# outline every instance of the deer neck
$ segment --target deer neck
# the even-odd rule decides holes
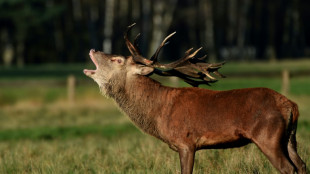
[[[158,134],[157,127],[157,117],[161,116],[163,113],[159,112],[165,107],[166,103],[171,103],[172,98],[167,97],[167,95],[172,88],[167,87],[163,86],[158,82],[154,80],[144,76],[138,76],[125,80],[126,82],[122,87],[116,88],[114,90],[112,98],[114,99],[122,111],[126,113],[134,124],[145,132],[157,137],[160,138]]]

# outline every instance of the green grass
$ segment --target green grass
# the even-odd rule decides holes
[[[137,133],[137,129],[131,124],[127,124],[120,125],[89,125],[77,126],[55,127],[39,127],[19,129],[14,129],[4,130],[0,131],[0,141],[23,140],[23,139],[36,140],[41,140],[64,139],[72,139],[70,138],[98,135],[107,138],[111,138],[115,136],[119,136],[132,134]]]
[[[129,119],[120,112],[112,101],[100,95],[97,85],[91,81],[86,84],[79,83],[76,89],[75,103],[68,103],[65,85],[40,85],[46,80],[56,80],[60,78],[51,76],[45,77],[38,77],[26,76],[31,80],[39,81],[37,85],[0,86],[0,173],[16,174],[23,173],[49,173],[53,174],[64,173],[74,173],[135,174],[180,173],[178,154],[170,149],[167,145],[156,139],[141,132],[133,126]],[[278,173],[255,145],[249,145],[244,147],[224,150],[201,150],[196,153],[194,173]],[[298,148],[299,154],[310,168],[310,106],[310,81],[308,76],[301,76],[291,78],[291,90],[288,97],[299,104],[300,116],[297,133]],[[281,78],[274,77],[264,78],[256,77],[250,78],[232,77],[223,79],[207,88],[217,90],[226,90],[238,88],[257,87],[268,87],[281,92]],[[247,72],[253,70],[248,63],[231,65],[228,69],[248,68]],[[276,64],[266,66],[266,71],[280,70],[282,66]],[[0,78],[0,82],[6,81],[13,82],[22,79],[17,76],[11,79],[8,75],[8,78]],[[308,66],[307,62],[293,63],[292,67],[296,67]],[[264,72],[264,64],[254,64]],[[164,81],[162,82],[171,86],[171,81]],[[179,86],[186,86],[183,82],[179,82]]]

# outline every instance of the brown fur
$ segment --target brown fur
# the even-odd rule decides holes
[[[111,59],[103,56],[98,56],[103,58],[103,65],[102,69],[113,67],[113,73],[108,68],[105,72],[107,83],[100,83],[100,75],[94,78],[100,86],[101,90],[108,96],[114,99],[118,105],[130,118],[135,125],[145,132],[160,139],[166,143],[174,150],[179,152],[182,170],[182,174],[192,173],[195,151],[208,148],[225,148],[238,147],[254,142],[277,169],[282,173],[294,173],[295,169],[299,173],[306,173],[306,166],[297,153],[295,137],[298,117],[298,109],[296,104],[288,99],[284,96],[270,89],[264,88],[253,88],[224,91],[215,91],[198,88],[172,88],[163,86],[159,83],[148,77],[138,74],[146,70],[132,62],[132,58],[118,58],[124,60],[124,64],[118,65],[106,63]]]

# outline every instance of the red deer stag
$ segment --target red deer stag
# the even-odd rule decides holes
[[[128,40],[128,33],[134,25],[129,26],[124,35],[125,42],[132,56],[111,55],[91,49],[89,55],[97,70],[84,70],[84,73],[98,83],[100,90],[102,94],[115,100],[118,105],[130,118],[138,128],[168,144],[170,148],[179,153],[182,174],[188,174],[192,173],[194,162],[195,151],[202,149],[214,149],[240,147],[250,143],[255,143],[280,173],[306,173],[306,166],[297,153],[296,136],[297,119],[299,114],[297,105],[282,95],[270,89],[264,88],[253,88],[224,91],[214,91],[206,89],[196,88],[201,84],[208,84],[217,81],[211,74],[223,77],[217,70],[224,64],[210,64],[203,61],[205,57],[199,58],[194,57],[200,49],[193,52],[189,49],[183,58],[168,64],[160,64],[157,58],[161,49],[174,33],[167,36],[150,59],[146,59],[141,55],[137,45],[137,36],[133,44]],[[195,87],[173,88],[164,86],[147,76],[153,73],[163,76],[176,76]]]

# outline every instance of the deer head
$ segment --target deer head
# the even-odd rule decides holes
[[[132,78],[137,75],[147,75],[154,71],[154,67],[145,66],[147,65],[138,64],[133,60],[132,56],[126,57],[120,55],[116,55],[106,54],[100,51],[96,51],[92,49],[89,54],[91,59],[96,66],[96,70],[89,70],[85,69],[84,74],[92,78],[99,86],[104,95],[109,95],[106,90],[114,87],[121,86],[125,85],[126,80]]]
[[[128,27],[124,35],[125,42],[132,56],[111,55],[91,49],[89,54],[91,59],[96,66],[96,70],[84,70],[85,74],[95,80],[104,94],[106,94],[107,90],[111,84],[116,85],[124,85],[126,81],[141,75],[145,76],[154,73],[163,76],[176,76],[193,86],[198,86],[201,84],[206,84],[213,83],[217,81],[210,73],[213,73],[221,77],[225,77],[218,72],[218,69],[225,63],[212,64],[206,63],[203,61],[206,56],[199,58],[195,58],[195,56],[201,48],[198,49],[192,53],[193,47],[186,51],[184,57],[174,62],[167,64],[162,64],[158,62],[158,56],[162,47],[166,45],[169,38],[173,36],[176,32],[171,34],[165,38],[151,58],[147,59],[142,56],[138,48],[137,39],[140,35],[139,33],[132,44],[128,38],[128,33],[135,24],[128,26]]]

